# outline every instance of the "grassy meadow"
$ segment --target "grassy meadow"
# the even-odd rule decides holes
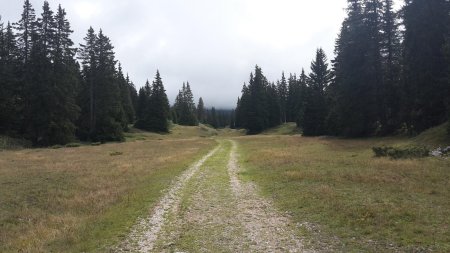
[[[173,134],[159,135],[141,132],[129,134],[126,143],[114,143],[97,146],[84,145],[72,148],[18,149],[0,151],[0,252],[104,252],[127,234],[128,230],[134,223],[137,217],[146,214],[154,203],[161,197],[162,191],[168,187],[173,179],[194,162],[218,144],[211,138],[193,138],[202,129],[184,128],[178,127],[177,132],[185,131],[183,139]]]
[[[350,140],[324,137],[312,138],[298,136],[257,136],[236,138],[240,145],[241,161],[246,171],[241,174],[242,178],[256,182],[261,188],[263,194],[273,199],[279,208],[289,213],[299,225],[299,229],[310,239],[310,245],[319,249],[330,246],[333,251],[354,252],[390,252],[394,251],[407,252],[433,251],[438,252],[450,252],[450,159],[432,158],[395,160],[387,158],[375,158],[371,148],[378,145],[389,145],[398,146],[417,145],[421,141],[428,140],[427,145],[431,147],[437,134],[443,134],[438,130],[434,129],[425,136],[419,136],[413,139],[395,138]],[[442,145],[442,138],[438,138],[441,141],[433,146]]]

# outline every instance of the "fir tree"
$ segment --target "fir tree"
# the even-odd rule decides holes
[[[321,48],[317,50],[315,60],[311,64],[311,72],[309,76],[309,85],[307,91],[307,97],[302,125],[304,135],[313,136],[321,135],[325,134],[325,121],[327,114],[327,102],[325,93],[331,79],[331,73],[328,67],[327,58],[323,50]]]
[[[176,98],[174,107],[177,114],[177,118],[178,124],[188,126],[194,126],[198,125],[197,114],[197,109],[194,100],[191,88],[189,83],[187,81],[186,85],[184,82],[182,88]]]
[[[199,101],[197,107],[197,118],[200,123],[205,123],[205,111],[203,99],[200,96]]]
[[[157,71],[154,81],[152,85],[152,90],[149,102],[148,109],[147,121],[148,125],[148,130],[158,132],[169,132],[168,124],[169,112],[170,109],[168,100],[159,71]]]
[[[285,123],[287,122],[287,105],[288,95],[289,95],[287,83],[284,72],[282,74],[281,82],[280,80],[277,84],[277,89],[279,98],[279,102],[281,114],[281,121]]]
[[[116,141],[123,140],[123,132],[126,121],[125,114],[121,100],[120,88],[116,80],[115,58],[112,45],[109,38],[102,33],[101,29],[97,37],[92,28],[90,28],[85,39],[85,44],[81,46],[80,58],[83,64],[84,90],[83,94],[84,98],[83,101],[89,101],[82,104],[86,105],[89,104],[89,108],[84,107],[82,118],[89,118],[88,124],[81,125],[81,137],[88,138],[93,141]]]
[[[446,0],[435,0],[431,1],[423,0],[408,0],[403,10],[403,24],[405,28],[403,44],[404,66],[403,76],[404,84],[402,89],[404,101],[402,107],[403,120],[408,126],[411,132],[419,132],[442,123],[447,119],[446,107],[445,106],[447,83],[445,79],[448,73],[448,61],[446,60],[443,48],[445,44],[446,35],[448,34],[450,2]]]
[[[33,37],[37,36],[37,27],[35,11],[31,4],[29,0],[25,0],[24,2],[22,15],[20,20],[15,24],[15,28],[18,32],[17,34],[18,40],[18,44],[21,51],[21,56],[24,62],[28,62],[28,59],[31,53],[33,42],[36,38]]]

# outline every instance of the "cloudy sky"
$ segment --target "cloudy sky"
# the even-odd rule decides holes
[[[233,107],[244,83],[248,81],[249,75],[256,64],[260,65],[269,80],[274,81],[280,78],[282,70],[288,73],[299,73],[303,67],[308,71],[317,47],[322,47],[326,52],[329,59],[333,58],[334,42],[345,14],[346,0],[160,0],[48,0],[54,11],[60,3],[66,10],[74,32],[72,39],[77,43],[81,43],[90,25],[97,31],[101,28],[111,39],[115,47],[116,57],[122,64],[124,69],[139,88],[148,79],[152,80],[157,69],[160,70],[170,100],[173,101],[183,82],[189,80],[196,98],[202,96],[208,106],[227,108]],[[9,20],[13,22],[19,21],[23,0],[0,0],[0,13],[3,21]],[[41,13],[43,0],[31,0],[37,14]]]

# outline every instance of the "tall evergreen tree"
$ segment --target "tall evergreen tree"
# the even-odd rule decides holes
[[[203,100],[200,96],[199,101],[197,107],[197,118],[200,123],[205,123],[205,109]]]
[[[134,123],[135,113],[134,109],[130,92],[130,87],[128,82],[125,77],[124,77],[122,68],[120,63],[119,63],[117,71],[116,76],[117,83],[120,89],[121,101],[126,118],[126,119],[123,120],[124,129],[128,130],[128,124],[130,124]]]
[[[20,20],[15,24],[15,28],[18,32],[17,35],[18,39],[18,43],[21,53],[22,60],[26,63],[31,53],[32,46],[35,39],[33,37],[37,36],[37,25],[35,11],[31,4],[29,0],[25,0],[24,2],[22,15]]]
[[[281,114],[281,121],[285,123],[287,122],[287,102],[289,93],[288,91],[288,87],[284,72],[283,71],[281,81],[280,80],[277,84],[278,95],[279,97],[279,102]]]
[[[8,22],[6,29],[0,19],[0,86],[2,90],[0,93],[0,123],[0,133],[16,132],[21,122],[21,106],[22,108],[21,98],[18,87],[18,76],[21,65],[18,48],[16,44],[15,37],[11,24]]]
[[[378,94],[379,116],[380,123],[381,125],[380,134],[386,134],[393,133],[399,125],[400,99],[400,75],[401,67],[400,63],[401,59],[401,48],[398,15],[393,9],[393,0],[383,0],[382,6],[381,23],[381,46],[380,44],[382,59],[382,74],[383,78],[381,82]]]
[[[150,98],[150,102],[148,107],[149,109],[147,117],[148,117],[148,130],[159,132],[168,132],[169,130],[168,121],[170,108],[169,103],[162,80],[159,71],[157,71],[155,78],[152,85],[152,90]]]
[[[448,84],[446,83],[445,78],[448,72],[448,61],[446,60],[443,48],[445,44],[446,34],[448,33],[450,5],[449,1],[445,0],[407,0],[403,12],[403,23],[405,28],[403,45],[404,65],[403,76],[404,84],[402,89],[404,101],[402,106],[403,118],[411,131],[418,132],[439,124],[443,122],[447,119],[445,104],[446,95],[445,91]]]
[[[186,85],[184,82],[182,88],[176,98],[174,107],[177,114],[177,118],[178,124],[183,125],[190,126],[194,126],[198,125],[197,114],[197,109],[194,100],[193,94],[189,84],[187,81]]]
[[[335,51],[336,57],[333,63],[335,78],[334,91],[337,97],[336,106],[337,118],[338,122],[333,124],[341,128],[335,132],[348,136],[366,136],[374,133],[379,124],[377,99],[378,89],[378,85],[381,80],[380,75],[380,51],[378,45],[379,38],[377,33],[379,25],[378,20],[378,6],[377,1],[373,0],[364,2],[365,6],[360,0],[348,0],[349,5],[347,11],[348,15],[343,24],[340,35],[337,41]]]
[[[324,51],[321,48],[317,50],[315,60],[311,64],[311,72],[309,76],[309,85],[307,91],[307,97],[302,125],[304,135],[311,136],[324,135],[326,130],[325,123],[326,117],[328,113],[326,95],[325,93],[331,79],[331,73],[328,67],[327,58]]]
[[[262,131],[268,127],[268,120],[266,116],[268,115],[267,108],[266,92],[266,88],[268,84],[267,80],[262,71],[260,67],[256,66],[255,69],[255,75],[251,75],[249,85],[248,87],[249,91],[249,103],[246,114],[247,122],[246,127],[250,134],[258,133]]]
[[[297,79],[296,75],[290,74],[288,81],[288,93],[286,103],[286,107],[287,121],[290,122],[297,122],[298,120],[300,109],[300,104],[302,103],[300,82]]]
[[[87,138],[94,141],[114,141],[123,140],[123,132],[126,121],[125,114],[121,100],[120,88],[116,80],[115,58],[112,45],[109,38],[103,34],[102,29],[97,36],[91,27],[85,39],[85,44],[81,46],[80,58],[83,64],[84,91],[83,94],[84,107],[82,113],[82,118],[89,119],[86,125],[86,119],[80,127],[80,133],[82,138]]]

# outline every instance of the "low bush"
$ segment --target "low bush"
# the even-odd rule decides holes
[[[110,156],[119,156],[124,154],[121,152],[112,152],[111,151]]]
[[[397,147],[381,146],[379,147],[373,147],[372,149],[375,154],[375,157],[390,157],[394,159],[405,159],[429,157],[430,151],[428,148],[421,146],[399,147]]]
[[[70,144],[66,144],[67,149],[68,148],[72,148],[79,147],[82,145],[79,143],[68,143]]]

